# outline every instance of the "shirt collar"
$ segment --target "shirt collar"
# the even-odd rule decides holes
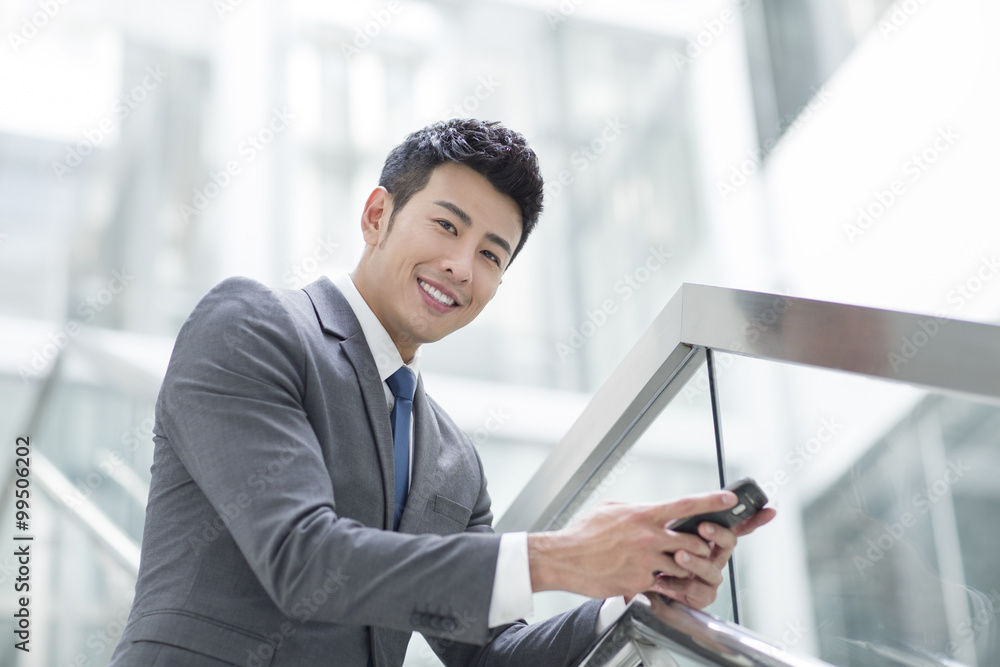
[[[350,274],[345,273],[332,280],[348,302],[359,322],[363,333],[376,363],[380,377],[383,382],[401,367],[405,365],[419,378],[419,371],[421,348],[417,348],[410,363],[404,364],[397,348],[390,336],[356,287]]]

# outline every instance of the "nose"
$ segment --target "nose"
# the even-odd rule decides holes
[[[447,273],[458,283],[469,283],[472,279],[473,263],[475,259],[475,249],[471,249],[459,247],[445,256],[442,261],[442,269]]]

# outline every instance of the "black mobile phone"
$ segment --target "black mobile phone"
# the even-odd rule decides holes
[[[729,509],[701,514],[675,520],[669,523],[665,527],[673,531],[697,534],[697,527],[704,522],[711,522],[729,528],[736,526],[756,514],[768,501],[767,497],[752,478],[744,477],[728,485],[724,489],[734,492],[737,496],[738,500],[736,505]]]

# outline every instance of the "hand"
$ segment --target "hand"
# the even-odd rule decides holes
[[[718,525],[707,522],[700,524],[698,531],[712,549],[708,558],[681,550],[674,553],[674,559],[678,565],[687,570],[688,574],[682,577],[666,575],[662,575],[657,578],[650,590],[698,609],[706,607],[716,599],[717,591],[723,580],[722,573],[735,547],[738,537],[747,535],[772,520],[777,513],[773,508],[764,508],[749,519],[730,530]],[[631,599],[627,596],[626,603]]]
[[[712,561],[715,549],[699,536],[666,530],[663,525],[673,519],[730,508],[738,501],[731,491],[718,491],[659,504],[602,503],[571,526],[559,531],[529,534],[528,539],[530,573],[533,591],[564,590],[596,598],[624,595],[632,596],[642,591],[653,590],[661,574],[686,580],[692,574],[714,578],[711,571],[719,567],[705,565]],[[714,558],[728,559],[736,540],[732,531],[727,531]],[[678,559],[678,553],[692,557],[685,566]]]

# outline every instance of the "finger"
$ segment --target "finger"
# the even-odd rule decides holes
[[[776,509],[767,507],[760,510],[754,515],[734,528],[734,532],[738,536],[748,535],[758,528],[770,522],[776,515]]]
[[[692,576],[691,572],[685,567],[679,564],[675,559],[675,555],[671,553],[664,553],[654,560],[653,569],[650,573],[652,577],[663,576],[667,576],[685,578]]]
[[[737,539],[736,535],[733,531],[722,526],[709,523],[704,523],[699,526],[699,530],[709,542],[712,547],[712,552],[709,560],[719,568],[723,567],[730,557],[737,543]]]
[[[712,551],[710,547],[703,539],[698,536],[687,533],[679,533],[668,529],[664,531],[663,538],[657,546],[662,551],[668,553],[673,553],[679,550],[685,550],[702,557],[709,557]]]
[[[714,543],[718,548],[732,550],[735,546],[737,542],[737,536],[735,532],[722,526],[708,522],[703,522],[698,529],[700,534],[706,541]]]
[[[685,569],[696,577],[708,584],[717,587],[722,583],[723,579],[721,568],[711,559],[700,558],[693,556],[684,551],[680,551],[674,554],[674,558],[678,565]]]
[[[653,585],[650,590],[697,609],[704,608],[716,600],[716,587],[711,587],[696,579],[684,579],[665,577],[660,577]]]
[[[759,527],[771,521],[776,516],[776,511],[771,508],[764,508],[756,513],[754,516],[735,527],[730,531],[735,538],[750,534]],[[711,560],[720,568],[724,566],[729,559],[735,547],[735,541],[729,546],[724,546],[724,539],[718,531],[721,527],[714,533],[720,536],[720,543],[717,543],[712,555]]]
[[[671,520],[709,512],[727,509],[736,505],[737,497],[733,492],[724,490],[704,494],[690,496],[653,506],[651,510],[652,518],[662,525]]]

